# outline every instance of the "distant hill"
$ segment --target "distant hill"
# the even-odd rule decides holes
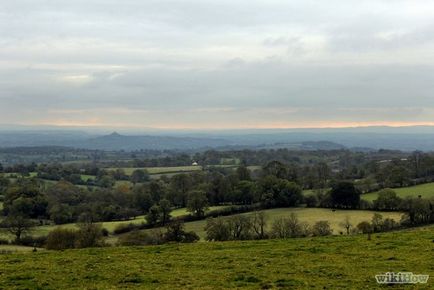
[[[148,132],[137,132],[125,130],[123,134],[115,133],[109,134],[94,130],[85,131],[48,129],[44,130],[11,130],[0,130],[0,147],[64,146],[76,148],[97,150],[123,150],[127,151],[142,150],[201,150],[214,148],[219,150],[232,149],[252,149],[285,148],[296,150],[336,150],[346,148],[357,151],[366,151],[382,149],[409,151],[419,150],[426,151],[434,151],[434,127],[405,127],[401,128],[379,127],[363,127],[365,128],[319,129],[295,129],[231,130],[209,131],[172,131],[164,130]]]
[[[64,146],[83,149],[104,150],[123,150],[127,151],[140,150],[191,150],[203,148],[212,148],[230,144],[230,141],[212,137],[206,138],[193,137],[163,136],[132,136],[122,135],[115,132],[111,134],[100,136],[77,131],[21,131],[17,132],[8,131],[4,132],[0,132],[0,148],[17,147],[54,146]]]
[[[79,146],[86,149],[113,150],[121,150],[130,151],[143,149],[158,150],[188,150],[204,148],[213,148],[226,145],[231,142],[223,139],[213,138],[176,137],[164,136],[131,136],[121,135],[115,132],[111,134],[89,139],[85,141],[80,145],[76,144],[75,146]]]

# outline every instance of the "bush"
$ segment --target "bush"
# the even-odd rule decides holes
[[[285,238],[304,237],[310,235],[309,225],[305,223],[300,222],[296,214],[295,213],[291,213],[290,217],[277,219],[272,224],[271,236],[274,238]]]
[[[226,241],[230,239],[231,238],[231,234],[230,229],[227,223],[221,217],[219,218],[209,218],[207,219],[205,228],[206,234],[206,240],[209,241]]]
[[[397,210],[402,202],[402,199],[398,196],[397,195],[395,191],[391,189],[382,189],[378,194],[378,198],[374,201],[373,205],[375,209],[382,210]]]
[[[76,239],[77,239],[78,231],[76,230],[70,229],[56,228],[56,229],[52,231],[48,234],[47,239],[45,245],[46,248],[52,250],[61,250],[73,248],[75,247]]]
[[[184,227],[184,223],[180,221],[174,221],[167,226],[167,231],[165,235],[164,236],[165,241],[168,242],[183,242],[181,243],[195,242],[199,240],[200,239],[195,232],[185,232]]]
[[[310,194],[312,195],[308,195],[304,197],[304,202],[305,202],[307,207],[317,207],[318,205],[318,198],[314,195]]]
[[[314,236],[325,236],[330,235],[332,234],[332,230],[328,221],[319,221],[315,223],[312,229],[312,232]]]
[[[185,243],[191,243],[196,242],[200,240],[200,238],[194,231],[184,232],[184,238],[182,242]]]
[[[19,242],[20,245],[32,247],[42,247],[45,245],[47,238],[46,236],[39,236],[35,237],[31,236],[26,236],[22,238],[21,238]]]
[[[120,236],[118,241],[118,245],[125,246],[135,246],[148,245],[149,243],[150,238],[148,234],[144,232],[141,232],[136,230],[131,232],[124,235]]]
[[[109,232],[106,228],[102,228],[101,231],[101,232],[104,237],[108,237],[109,236]]]
[[[399,223],[394,220],[390,218],[385,218],[383,224],[383,230],[385,231],[389,231],[397,228],[401,225]]]
[[[6,239],[0,238],[0,245],[8,245],[10,243],[8,239]]]
[[[132,231],[137,230],[142,228],[142,225],[130,223],[126,224],[121,224],[117,225],[113,232],[116,235],[127,233]]]
[[[76,247],[79,248],[96,247],[103,246],[103,242],[102,225],[93,223],[89,223],[85,222],[87,223],[82,223],[78,225],[79,229],[77,233],[76,242]]]
[[[148,232],[145,232],[135,230],[131,232],[124,235],[120,236],[118,241],[118,245],[123,246],[136,246],[153,245],[157,245],[164,244],[165,242],[164,235],[161,231],[157,230],[152,230]]]
[[[162,231],[158,229],[155,229],[148,232],[149,237],[148,244],[151,245],[160,245],[165,243],[165,240],[164,235]]]
[[[367,233],[371,233],[372,231],[372,227],[370,223],[366,221],[362,221],[364,222],[360,222],[357,226],[357,230],[358,228],[359,232],[366,234]]]

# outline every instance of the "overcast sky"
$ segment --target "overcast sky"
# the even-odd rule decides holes
[[[270,128],[378,125],[434,124],[434,1],[374,0],[309,1],[248,0],[244,1],[223,0],[115,0],[0,0],[0,124],[60,125],[122,127],[193,128]]]

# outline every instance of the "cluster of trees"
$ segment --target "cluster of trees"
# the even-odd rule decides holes
[[[433,153],[414,152],[410,154],[397,151],[383,150],[368,152],[354,152],[346,150],[328,150],[306,151],[282,149],[270,150],[209,151],[198,153],[193,155],[167,152],[155,155],[159,157],[143,159],[137,158],[143,156],[140,152],[130,153],[130,161],[113,161],[107,160],[103,163],[96,162],[90,163],[75,163],[63,165],[59,163],[39,164],[17,164],[6,167],[0,165],[0,172],[17,173],[25,175],[35,171],[40,178],[58,181],[62,179],[75,184],[99,186],[107,188],[112,187],[116,180],[129,180],[134,183],[146,182],[149,177],[147,173],[142,171],[137,172],[131,176],[126,175],[123,170],[106,170],[107,167],[141,167],[190,165],[194,159],[208,171],[218,170],[207,165],[219,165],[223,162],[244,165],[263,165],[264,168],[274,162],[275,164],[267,169],[275,170],[276,176],[296,183],[304,189],[311,189],[326,188],[331,180],[357,180],[357,186],[363,193],[387,187],[400,187],[434,180],[434,157]],[[261,172],[252,172],[253,179],[265,173]],[[111,152],[115,156],[124,156],[126,152]],[[81,179],[81,175],[90,175],[94,178]],[[277,167],[273,168],[277,164],[284,164],[282,168]],[[102,158],[108,158],[105,154]],[[95,151],[94,156],[99,154]]]
[[[77,222],[83,213],[92,216],[92,221],[102,221],[125,220],[144,214],[149,226],[167,225],[171,219],[171,209],[184,206],[197,219],[204,218],[208,206],[221,205],[254,205],[258,208],[292,207],[305,204],[309,207],[324,207],[350,209],[400,210],[408,213],[405,222],[409,225],[414,225],[434,222],[434,201],[420,198],[399,198],[393,190],[385,189],[380,192],[378,199],[371,203],[361,200],[360,196],[362,192],[389,185],[406,185],[410,182],[427,181],[434,172],[434,158],[429,154],[415,152],[407,158],[394,159],[378,162],[379,155],[384,158],[398,154],[387,151],[375,153],[355,153],[340,150],[323,152],[322,160],[313,158],[317,153],[299,152],[298,160],[291,151],[283,149],[258,151],[254,154],[255,158],[269,158],[273,156],[293,162],[288,164],[275,160],[267,163],[261,168],[253,171],[248,169],[245,161],[235,168],[208,167],[201,171],[164,176],[158,180],[150,180],[146,170],[135,170],[131,176],[127,176],[123,170],[105,170],[90,164],[85,166],[73,165],[43,164],[17,165],[12,169],[18,172],[37,172],[37,176],[46,179],[60,180],[52,185],[37,178],[24,177],[11,181],[6,177],[0,176],[0,200],[3,204],[2,212],[5,217],[3,226],[14,230],[18,241],[21,237],[24,229],[36,224],[45,224],[47,220],[57,224]],[[241,151],[233,153],[209,151],[195,157],[207,157],[201,161],[206,162],[231,156],[247,157],[251,151]],[[75,185],[82,175],[96,176],[86,183],[98,184],[98,187],[81,186]],[[230,231],[232,236],[252,236],[250,229],[248,235],[238,230]],[[115,180],[130,180],[130,184],[115,185]],[[305,189],[312,189],[312,194],[305,196],[301,193]],[[244,225],[243,221],[234,222],[231,228],[238,228],[238,224]],[[340,181],[346,179],[364,178],[360,181]],[[325,162],[328,158],[332,159],[338,157],[337,162]],[[309,162],[304,159],[308,156],[313,157]],[[311,229],[316,235],[321,232]],[[187,160],[187,156],[182,156],[181,160]],[[12,168],[2,168],[4,172]],[[280,221],[283,225],[289,221]]]
[[[48,235],[44,245],[47,249],[54,250],[62,250],[66,249],[77,248],[98,247],[105,246],[104,237],[106,230],[104,230],[100,224],[97,224],[90,221],[85,221],[78,224],[78,229],[57,228],[50,232]]]
[[[76,248],[99,247],[107,246],[104,240],[104,236],[106,235],[106,230],[101,227],[101,225],[87,221],[85,222],[79,223],[77,229],[57,228],[49,233],[44,242],[41,246],[51,250],[60,250]],[[197,242],[200,238],[196,233],[191,231],[187,232],[182,221],[175,221],[167,224],[165,231],[158,229],[147,231],[134,231],[127,233],[119,238],[117,245],[122,246],[158,245],[172,242],[179,243],[190,243]]]
[[[325,236],[330,235],[334,232],[328,221],[322,220],[318,221],[312,225],[300,221],[294,212],[289,217],[285,217],[276,219],[269,225],[267,216],[262,212],[255,212],[250,215],[237,215],[229,217],[208,218],[205,229],[206,233],[206,240],[211,241],[245,240],[258,239],[281,239],[314,236]],[[348,216],[340,223],[340,227],[344,230],[340,234],[370,233],[388,231],[396,229],[402,226],[399,222],[389,218],[384,219],[381,214],[375,213],[370,221],[364,221],[356,225],[352,224]]]
[[[211,241],[245,240],[258,239],[278,238],[279,239],[300,237],[315,236],[324,236],[332,234],[332,230],[328,221],[318,221],[312,226],[299,220],[296,214],[292,213],[288,218],[280,218],[273,221],[271,225],[271,230],[267,230],[268,226],[268,217],[262,212],[255,212],[251,215],[237,215],[229,217],[208,218],[205,229],[206,233],[206,240]]]
[[[328,207],[350,209],[365,208],[383,210],[411,210],[421,208],[430,208],[430,201],[417,201],[402,200],[391,190],[386,189],[380,192],[378,199],[372,204],[360,199],[361,192],[356,183],[348,181],[335,181],[328,176],[327,164],[318,164],[317,175],[325,189],[330,186],[331,190],[315,190],[313,194],[303,196],[302,187],[297,178],[297,172],[291,167],[273,160],[264,167],[255,178],[249,169],[241,165],[236,170],[223,168],[189,173],[183,173],[157,180],[142,182],[147,177],[139,170],[135,171],[132,176],[135,181],[132,186],[126,184],[113,187],[105,187],[93,188],[76,186],[66,180],[62,180],[50,186],[34,178],[20,178],[13,182],[4,177],[0,179],[0,190],[3,194],[3,215],[25,215],[34,219],[49,219],[59,224],[77,221],[80,214],[88,211],[95,216],[95,220],[107,221],[128,219],[145,213],[150,224],[166,223],[170,217],[170,209],[174,207],[186,207],[195,216],[202,217],[208,207],[213,205],[232,204],[242,205],[259,204],[261,208],[290,207],[305,204],[310,207]],[[420,220],[428,221],[432,218],[413,214],[411,220],[416,222]],[[115,174],[120,172],[110,171]]]

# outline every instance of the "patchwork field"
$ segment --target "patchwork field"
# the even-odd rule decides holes
[[[409,187],[397,188],[392,189],[397,193],[397,195],[403,198],[408,196],[413,197],[418,197],[419,195],[423,198],[433,198],[434,196],[434,183],[427,183]],[[362,194],[361,198],[368,201],[372,201],[376,199],[378,196],[378,192],[372,192],[374,193]]]
[[[434,249],[433,245],[434,227],[423,228],[373,235],[372,240],[368,241],[365,235],[323,237],[279,240],[224,242],[138,247],[118,247],[75,250],[68,250],[60,252],[40,251],[33,253],[0,254],[0,286],[5,289],[181,289],[333,289],[385,289],[375,282],[375,275],[391,271],[410,271],[416,274],[426,274],[432,276],[427,284],[421,284],[408,287],[391,287],[395,289],[433,289],[434,265]]]
[[[291,213],[295,213],[300,221],[309,223],[311,225],[318,221],[326,220],[330,222],[334,234],[339,234],[339,232],[344,230],[339,224],[348,216],[350,217],[350,221],[354,226],[363,221],[370,221],[375,211],[353,210],[337,210],[318,208],[280,208],[274,209],[264,210],[268,221],[268,227],[270,227],[274,220],[284,217],[289,217]],[[186,230],[195,232],[203,239],[205,238],[206,234],[204,229],[206,224],[206,220],[202,220],[185,223]],[[385,218],[391,218],[399,222],[403,213],[398,212],[378,212]],[[251,215],[254,213],[244,213],[241,215]]]

